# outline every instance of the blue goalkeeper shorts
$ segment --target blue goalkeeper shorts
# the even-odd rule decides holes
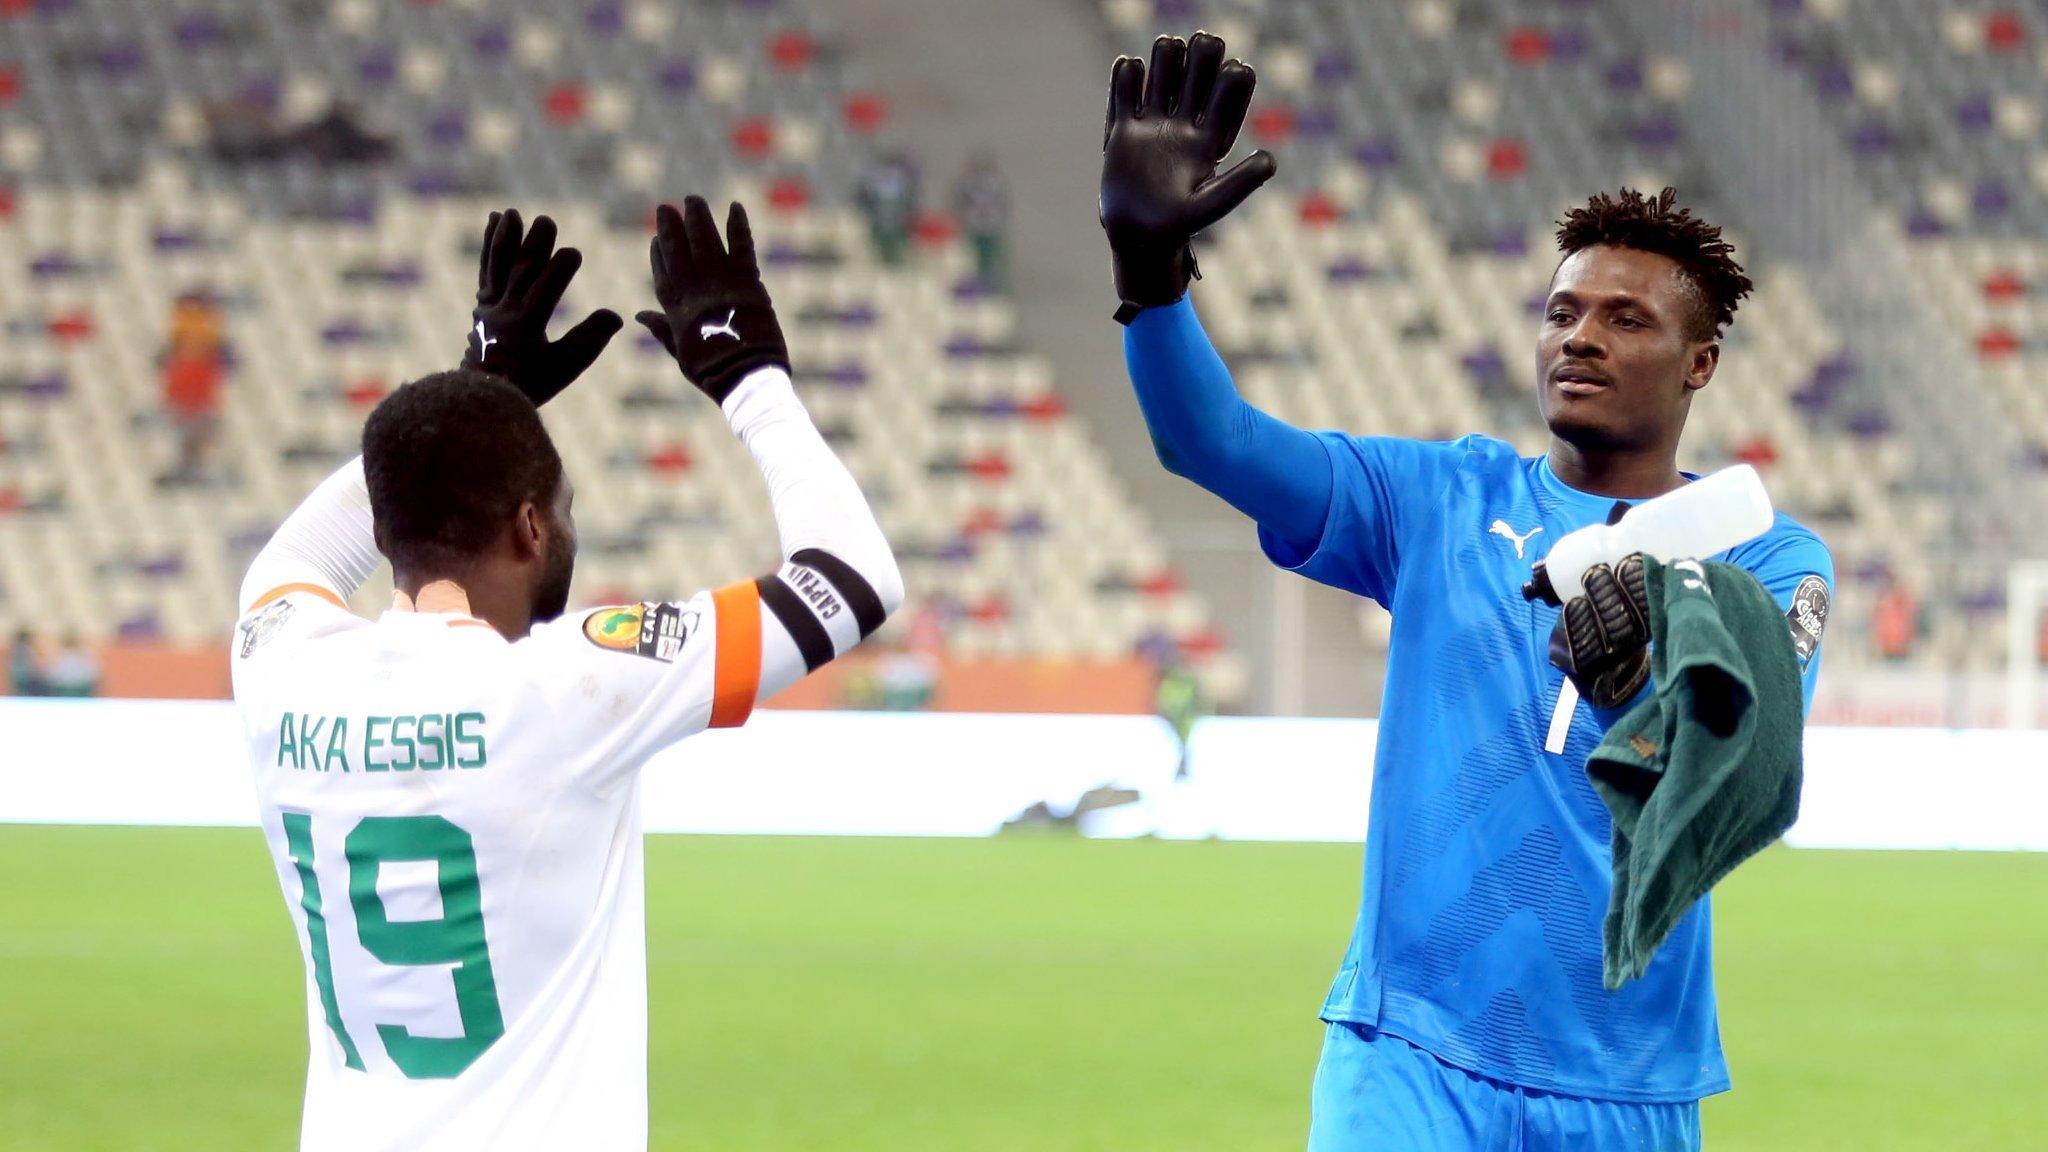
[[[1591,1100],[1519,1088],[1452,1067],[1400,1038],[1355,1024],[1330,1022],[1313,1086],[1310,1152],[1625,1152],[1695,1152],[1702,1146],[1698,1102],[1646,1104]]]

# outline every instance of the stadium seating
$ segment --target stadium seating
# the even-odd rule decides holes
[[[1014,348],[1012,305],[975,284],[969,256],[941,217],[919,228],[920,258],[898,269],[877,263],[849,203],[887,105],[846,83],[821,24],[781,3],[522,5],[506,34],[501,6],[339,4],[278,10],[252,0],[132,7],[44,0],[0,25],[0,140],[13,141],[0,214],[0,444],[0,627],[193,641],[225,636],[241,569],[278,520],[319,477],[350,455],[365,412],[396,383],[460,359],[484,214],[507,201],[552,213],[588,259],[563,313],[646,304],[645,238],[652,200],[699,189],[753,203],[767,277],[790,335],[804,398],[870,493],[903,561],[913,609],[937,615],[956,654],[1113,657],[1170,646],[1196,662],[1220,696],[1241,690],[1238,667],[1057,393],[1045,363]],[[546,415],[580,488],[580,601],[675,595],[763,571],[775,557],[774,528],[757,473],[716,416],[637,327]],[[162,486],[175,454],[158,363],[175,297],[196,289],[218,301],[229,357],[216,484]],[[288,123],[314,115],[344,92],[361,136],[389,141],[389,160],[280,159],[225,158],[217,147],[220,101],[249,102]],[[376,611],[385,593],[372,587],[358,601]]]

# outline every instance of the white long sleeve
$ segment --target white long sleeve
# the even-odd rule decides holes
[[[238,596],[238,615],[246,614],[258,599],[291,585],[311,585],[331,591],[343,602],[384,562],[375,545],[372,515],[361,457],[357,457],[324,480],[287,518],[249,566]]]
[[[769,367],[749,374],[722,405],[731,426],[753,456],[767,484],[785,561],[777,574],[756,581],[764,612],[762,638],[760,698],[765,698],[858,644],[903,602],[903,579],[890,547],[855,480],[819,433],[784,371]]]
[[[858,484],[818,431],[784,371],[766,367],[747,375],[721,406],[731,426],[753,456],[767,484],[784,558],[791,558],[808,549],[821,549],[836,556],[865,577],[888,612],[900,605],[903,594],[902,578],[891,550]]]

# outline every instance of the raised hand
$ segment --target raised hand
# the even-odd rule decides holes
[[[1261,149],[1219,175],[1215,170],[1234,145],[1249,107],[1255,83],[1254,69],[1237,59],[1226,61],[1223,40],[1199,31],[1188,41],[1165,35],[1154,41],[1150,68],[1134,57],[1120,57],[1113,66],[1106,121],[1099,215],[1112,249],[1120,307],[1116,318],[1127,325],[1140,309],[1178,301],[1198,272],[1189,244],[1193,236],[1225,216],[1275,173],[1275,160]]]
[[[538,407],[560,393],[597,359],[611,338],[624,326],[620,317],[610,310],[598,309],[554,342],[547,340],[547,326],[583,259],[576,248],[555,249],[556,225],[546,214],[536,218],[530,230],[524,229],[516,209],[490,214],[482,247],[475,309],[463,366],[507,378]]]
[[[789,369],[787,346],[760,274],[747,214],[741,204],[730,204],[724,244],[704,198],[687,196],[682,214],[666,203],[656,210],[656,232],[650,247],[654,291],[662,311],[642,311],[634,317],[663,344],[693,384],[720,404],[747,374],[766,365]]]

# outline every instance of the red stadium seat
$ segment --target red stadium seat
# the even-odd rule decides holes
[[[1296,123],[1294,111],[1289,105],[1274,102],[1262,108],[1255,107],[1250,118],[1253,135],[1261,144],[1278,146],[1288,141],[1295,135]]]
[[[1301,197],[1298,207],[1298,217],[1303,224],[1310,227],[1322,227],[1338,221],[1342,218],[1342,212],[1328,195],[1321,192],[1310,192]]]
[[[384,381],[373,378],[364,378],[349,384],[343,391],[343,397],[352,408],[366,411],[381,401],[389,391]]]
[[[2022,347],[2022,342],[2015,334],[2001,327],[1993,327],[1980,334],[1977,340],[1977,350],[1980,358],[1987,360],[1999,360],[2008,358],[2017,353]]]
[[[581,121],[586,111],[587,95],[583,85],[572,81],[556,84],[545,92],[543,99],[543,107],[548,118],[556,124],[572,125]]]
[[[2026,281],[2010,269],[1998,269],[1987,275],[1982,284],[1982,291],[1986,300],[1994,302],[2004,302],[2014,300],[2025,296],[2028,289]]]
[[[1996,52],[2017,52],[2025,47],[2027,36],[2025,27],[2018,13],[2006,9],[1988,14],[1985,21],[1985,43],[1988,50]]]
[[[808,34],[801,31],[784,31],[772,37],[768,46],[768,57],[777,70],[785,72],[800,71],[810,66],[816,58],[817,50],[815,42]]]
[[[753,160],[762,159],[773,150],[775,138],[772,122],[763,117],[743,117],[734,123],[730,135],[730,140],[735,151],[743,158]]]
[[[86,311],[80,309],[52,314],[47,320],[47,331],[51,338],[61,343],[77,343],[91,338],[94,333],[93,317]]]
[[[671,443],[658,448],[647,456],[647,466],[653,474],[667,478],[675,478],[688,471],[693,463],[693,459],[681,443]]]
[[[1519,179],[1528,172],[1529,159],[1526,147],[1521,141],[1510,138],[1494,140],[1487,149],[1486,167],[1489,176],[1496,180],[1508,180]]]
[[[1508,31],[1504,41],[1504,49],[1509,59],[1519,64],[1534,64],[1548,61],[1552,54],[1552,42],[1549,34],[1540,28],[1519,27]]]
[[[801,211],[811,204],[811,191],[804,181],[795,177],[783,177],[775,180],[769,185],[767,197],[771,207],[780,211]]]
[[[913,227],[913,234],[918,242],[929,247],[941,247],[951,242],[958,234],[957,224],[950,216],[943,213],[927,212],[919,215]]]
[[[843,115],[847,128],[856,134],[867,135],[878,131],[887,123],[889,112],[887,101],[878,95],[857,92],[848,95],[843,104]]]

